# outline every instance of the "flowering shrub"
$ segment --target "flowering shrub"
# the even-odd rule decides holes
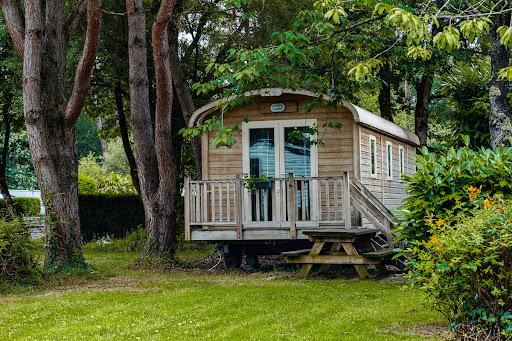
[[[469,329],[492,335],[493,339],[512,339],[512,204],[501,195],[488,197],[482,193],[480,188],[470,186],[467,191],[468,200],[457,200],[454,206],[459,213],[447,212],[441,219],[432,214],[424,218],[430,236],[429,239],[412,241],[403,253],[409,256],[410,268],[407,276],[413,286],[418,286],[427,293],[428,304],[445,315],[462,337]],[[472,210],[472,215],[465,215],[462,206]]]
[[[475,199],[478,194],[502,194],[507,198],[512,198],[512,155],[512,148],[485,149],[473,150],[466,146],[459,149],[452,148],[447,151],[436,154],[430,152],[424,147],[416,157],[416,173],[410,176],[404,175],[403,180],[408,183],[407,193],[411,196],[404,201],[404,205],[400,208],[401,218],[397,225],[402,238],[410,240],[427,240],[431,237],[423,218],[432,214],[445,220],[454,219],[462,215],[471,215],[473,207],[471,199]],[[452,212],[451,218],[447,216],[447,212]],[[466,199],[470,189],[470,200]],[[465,140],[465,144],[469,144],[469,140]]]

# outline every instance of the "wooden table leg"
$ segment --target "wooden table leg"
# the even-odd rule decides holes
[[[344,249],[344,250],[348,256],[357,256],[359,255],[356,250],[352,243],[341,243]],[[363,265],[354,265],[355,268],[359,275],[361,279],[370,278],[370,276],[365,266]]]
[[[303,265],[296,277],[298,279],[303,279],[307,278],[308,275],[312,268],[313,264],[303,264]],[[309,254],[310,255],[314,256],[319,255],[325,243],[326,242],[315,242]]]
[[[331,266],[331,264],[322,264],[318,272],[318,274],[324,274],[328,272]],[[334,242],[330,250],[330,252],[337,252],[341,250],[342,244],[339,242]]]

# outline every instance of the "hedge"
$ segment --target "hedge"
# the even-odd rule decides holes
[[[123,238],[130,232],[136,229],[140,225],[144,225],[144,210],[139,196],[135,195],[93,194],[80,194],[79,199],[81,229],[82,237],[84,242],[88,242],[95,239],[107,236],[115,238]]]
[[[41,203],[39,198],[23,197],[14,197],[12,198],[14,209],[18,215],[22,215],[26,217],[37,216],[41,211]],[[8,210],[3,197],[0,201],[0,216],[4,216]]]

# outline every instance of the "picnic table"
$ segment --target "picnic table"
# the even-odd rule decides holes
[[[375,265],[379,273],[388,273],[382,260],[389,258],[393,255],[393,249],[389,248],[379,249],[376,250],[371,243],[371,238],[375,236],[378,231],[374,229],[360,228],[347,229],[344,228],[340,229],[326,229],[306,230],[301,232],[313,243],[312,249],[308,249],[286,252],[281,253],[287,262],[294,263],[303,264],[301,269],[296,278],[301,279],[307,278],[314,264],[322,264],[318,273],[326,273],[333,264],[342,264],[353,265],[358,273],[361,279],[369,278],[370,276],[365,266],[371,264]],[[356,248],[356,244],[365,251],[360,254]],[[332,246],[327,250],[323,250],[328,242]]]

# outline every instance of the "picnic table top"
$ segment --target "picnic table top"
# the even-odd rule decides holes
[[[303,234],[309,236],[331,236],[348,237],[352,237],[364,235],[369,235],[374,234],[379,231],[375,229],[361,228],[355,228],[351,229],[341,228],[335,229],[331,228],[329,229],[324,229],[306,230],[302,231]]]

